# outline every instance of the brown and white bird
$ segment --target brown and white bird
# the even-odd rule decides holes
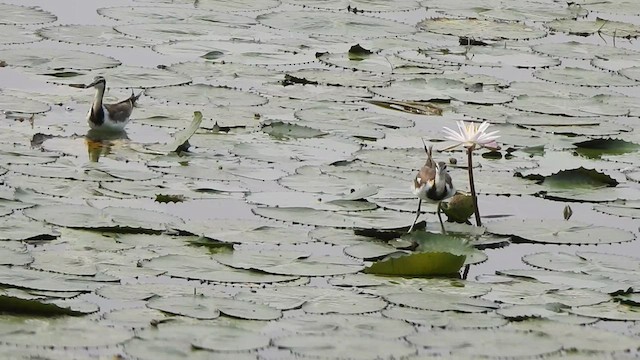
[[[455,189],[452,183],[451,177],[448,173],[446,163],[442,162],[434,162],[432,155],[432,145],[428,149],[423,141],[424,148],[427,156],[427,160],[414,179],[411,186],[413,193],[417,196],[419,200],[415,218],[408,232],[412,231],[420,215],[421,204],[423,200],[429,202],[438,204],[437,213],[443,233],[445,232],[441,214],[441,201],[451,197],[455,194]]]
[[[134,95],[133,91],[130,97],[117,103],[111,104],[104,104],[103,99],[106,87],[106,82],[105,78],[101,76],[97,76],[90,84],[85,86],[85,88],[95,87],[96,93],[93,102],[87,116],[87,120],[91,129],[114,131],[122,131],[129,121],[136,102],[142,93]]]

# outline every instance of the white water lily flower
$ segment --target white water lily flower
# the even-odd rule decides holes
[[[500,137],[496,135],[499,131],[495,131],[487,133],[486,131],[490,124],[486,121],[479,125],[472,122],[466,123],[463,121],[457,121],[458,131],[453,130],[447,127],[444,127],[443,132],[447,134],[446,139],[459,143],[449,148],[450,149],[462,144],[464,147],[472,150],[476,148],[476,146],[492,148],[497,148],[496,139]]]

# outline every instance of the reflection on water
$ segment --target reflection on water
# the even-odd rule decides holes
[[[85,142],[87,146],[88,155],[90,162],[98,162],[101,156],[107,156],[111,151],[111,147],[122,140],[129,140],[128,136],[126,131],[120,131],[116,132],[110,131],[108,132],[94,129],[90,129],[85,136]]]

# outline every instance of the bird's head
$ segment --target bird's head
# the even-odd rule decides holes
[[[437,162],[435,166],[436,172],[437,174],[442,175],[446,174],[447,172],[447,166],[445,162],[441,161],[439,162]]]
[[[106,85],[106,81],[104,77],[100,76],[96,76],[91,83],[85,86],[86,88],[95,87],[100,87],[104,88]]]

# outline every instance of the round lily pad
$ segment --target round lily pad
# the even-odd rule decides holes
[[[429,57],[447,62],[473,66],[483,66],[492,67],[511,66],[519,68],[532,68],[556,66],[560,64],[560,60],[549,56],[541,55],[526,51],[526,49],[518,49],[506,48],[502,46],[497,47],[479,46],[460,46],[452,48],[446,48],[429,50],[424,52]]]
[[[463,329],[447,330],[433,330],[430,337],[423,334],[418,334],[407,337],[410,342],[417,345],[449,352],[458,355],[469,355],[485,357],[513,357],[511,358],[541,356],[554,353],[562,349],[562,345],[555,337],[539,332],[529,332],[510,329],[497,329],[467,330]],[[480,333],[490,335],[487,337],[479,336]]]
[[[538,78],[547,81],[580,86],[634,86],[640,84],[627,76],[627,77],[615,74],[602,72],[602,71],[586,69],[575,67],[565,67],[560,69],[556,68],[550,69],[543,69],[535,71],[533,75]]]
[[[133,332],[125,329],[107,326],[98,322],[82,318],[72,317],[63,317],[47,319],[24,319],[20,321],[12,321],[8,318],[0,324],[2,330],[4,343],[22,346],[36,346],[54,348],[91,348],[120,345],[133,337]]]
[[[50,79],[50,82],[61,84],[78,84],[76,83],[88,84],[92,81],[94,77],[99,75],[105,77],[108,88],[148,88],[161,87],[173,85],[187,84],[191,81],[190,77],[184,75],[161,69],[129,66],[121,66],[114,69],[108,69],[100,70],[69,78],[58,78]]]
[[[90,70],[112,68],[121,64],[120,62],[110,57],[76,50],[48,49],[46,54],[39,48],[19,48],[21,49],[0,50],[0,59],[4,60],[9,66],[18,66],[31,68],[35,68],[41,71],[46,69],[51,70],[67,69],[80,70]]]
[[[196,8],[144,6],[120,6],[116,7],[111,7],[99,8],[97,11],[100,15],[117,20],[130,22],[134,23],[147,22],[151,23],[164,21],[169,22],[179,21],[192,22],[217,23],[235,26],[246,26],[256,24],[255,20],[247,16],[239,15],[218,11],[208,11],[200,7]]]
[[[553,31],[562,32],[574,35],[587,36],[594,34],[599,34],[606,35],[611,37],[615,36],[621,38],[635,38],[640,36],[640,26],[630,23],[609,20],[600,18],[597,18],[591,21],[569,19],[557,20],[545,24],[546,27]]]
[[[39,101],[35,100],[27,99],[5,94],[0,92],[0,109],[4,112],[12,112],[28,114],[37,114],[46,112],[51,109],[49,105]]]
[[[628,231],[610,227],[592,225],[578,222],[553,219],[519,219],[515,218],[511,219],[498,221],[487,223],[487,231],[498,235],[513,236],[524,242],[529,242],[559,244],[606,244],[631,241],[635,239],[635,235]]]
[[[622,55],[628,55],[633,54],[637,56],[635,52],[621,48],[584,43],[573,41],[561,43],[552,43],[538,44],[531,47],[534,51],[553,56],[569,58],[586,59],[591,59],[603,57],[608,57]]]
[[[276,12],[259,15],[257,19],[261,24],[278,29],[307,34],[327,35],[344,37],[344,36],[361,38],[364,37],[374,37],[409,34],[415,31],[413,27],[406,24],[378,18],[341,12],[339,13],[308,11],[288,11],[286,12]]]
[[[0,4],[0,24],[40,24],[52,22],[57,20],[57,17],[53,14],[47,11],[33,7],[28,7],[10,4],[6,4]]]
[[[157,43],[153,41],[134,38],[126,36],[114,30],[113,26],[101,25],[65,25],[46,27],[37,31],[39,35],[47,39],[68,43],[105,46],[124,47],[147,47]]]
[[[281,312],[278,310],[265,305],[255,304],[248,302],[238,300],[212,297],[200,295],[185,295],[187,296],[164,297],[153,298],[147,302],[147,306],[151,308],[174,314],[182,315],[199,319],[216,319],[221,313],[228,316],[245,319],[260,320],[274,320],[281,317]]]
[[[478,312],[487,312],[498,307],[498,305],[490,301],[474,298],[456,294],[449,294],[442,292],[424,289],[420,292],[394,293],[383,296],[388,301],[394,304],[427,310],[440,311],[453,311],[473,313]]]
[[[298,276],[284,275],[275,275],[246,270],[235,269],[231,267],[220,264],[212,258],[207,256],[165,255],[143,263],[144,267],[165,271],[167,275],[181,278],[233,283],[252,283],[261,284],[291,281],[299,278]]]
[[[283,2],[305,7],[332,10],[341,10],[346,9],[349,5],[354,11],[367,12],[403,11],[406,11],[416,9],[420,6],[419,2],[412,0],[400,0],[390,4],[383,1],[359,0],[325,0],[321,1],[311,0],[286,0]]]
[[[2,34],[0,37],[0,44],[20,44],[34,42],[41,40],[34,32],[21,27],[10,25],[0,25],[0,34]]]
[[[198,349],[204,349],[212,351],[230,352],[231,351],[246,351],[264,348],[270,345],[270,338],[264,335],[258,334],[254,332],[237,328],[225,328],[215,327],[213,331],[204,336],[199,338],[192,342],[193,346]]]
[[[538,30],[520,23],[498,22],[488,20],[472,19],[433,18],[424,20],[419,23],[418,27],[423,30],[436,33],[464,37],[468,36],[472,34],[473,38],[479,40],[501,40],[505,39],[514,40],[519,40],[539,38],[545,36],[546,32],[542,30]]]
[[[497,327],[507,324],[507,319],[494,313],[464,313],[449,311],[442,312],[411,308],[409,307],[393,307],[388,309],[383,310],[382,313],[385,317],[404,320],[414,324],[431,327],[462,328],[468,329],[473,328],[481,328],[483,329]]]
[[[375,341],[371,341],[371,339],[354,336],[350,334],[345,334],[341,335],[291,335],[273,340],[276,347],[288,349],[295,354],[306,357],[321,357],[329,359],[338,359],[343,358],[344,354],[350,354],[349,359],[359,360],[360,359],[370,359],[375,357],[390,358],[404,358],[409,355],[416,353],[416,349],[412,346],[406,343],[398,341],[379,339]]]
[[[176,87],[165,87],[146,90],[146,95],[150,96],[154,98],[172,102],[196,105],[223,106],[240,106],[244,107],[251,106],[262,105],[267,103],[267,99],[259,95],[223,87],[218,87],[202,84],[195,84],[191,85]]]

